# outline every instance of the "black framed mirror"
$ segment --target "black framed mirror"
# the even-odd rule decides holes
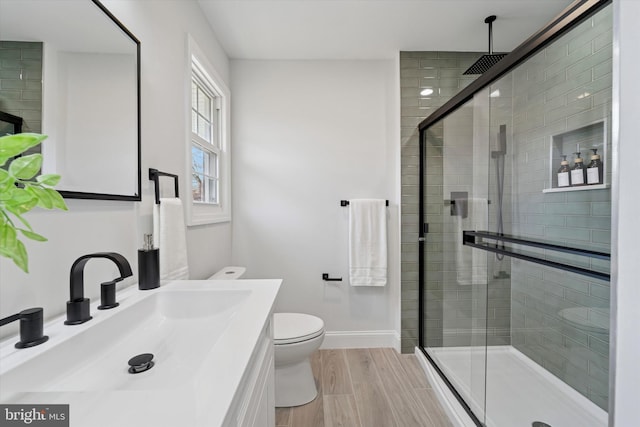
[[[62,178],[57,188],[65,198],[141,201],[140,60],[140,42],[99,0],[59,0],[48,2],[37,0],[3,0],[0,4],[0,54],[2,58],[2,79],[12,81],[0,85],[0,111],[22,119],[22,131],[42,133],[49,136],[42,145],[43,161],[43,173],[59,173]]]

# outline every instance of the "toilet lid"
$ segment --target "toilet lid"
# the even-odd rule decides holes
[[[274,338],[275,344],[288,344],[305,341],[316,337],[320,335],[324,332],[324,324],[323,320],[313,315],[298,313],[274,313]]]

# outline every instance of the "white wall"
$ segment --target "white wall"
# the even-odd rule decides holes
[[[392,345],[399,328],[399,229],[398,220],[399,190],[399,97],[397,61],[262,61],[234,60],[231,65],[232,75],[233,195],[233,262],[246,266],[248,277],[284,278],[284,282],[277,301],[277,311],[305,311],[323,318],[327,331],[352,333],[348,340],[352,346],[364,343],[357,331],[381,332],[385,345]],[[348,283],[348,208],[340,207],[339,200],[353,198],[388,198],[389,281],[385,288],[353,288]],[[326,347],[341,346],[343,341],[329,335],[325,340]],[[325,282],[321,280],[322,273],[344,278],[343,282]]]
[[[640,59],[637,44],[640,39],[640,29],[637,25],[637,18],[640,14],[640,3],[636,0],[619,0],[614,3],[614,46],[618,45],[619,49],[614,49],[613,137],[618,143],[617,163],[619,175],[612,188],[617,189],[617,201],[614,195],[613,211],[619,214],[613,217],[613,250],[618,262],[612,266],[614,289],[613,302],[616,313],[614,320],[615,335],[611,343],[616,355],[612,362],[615,383],[613,391],[614,405],[610,412],[615,426],[622,427],[638,425],[638,387],[640,383],[640,286],[638,270],[640,231],[637,218],[640,211],[640,201],[638,197],[638,160],[640,156],[640,123],[637,118],[640,107]]]
[[[35,230],[51,239],[46,243],[28,243],[31,274],[24,274],[5,258],[0,258],[0,318],[29,307],[43,306],[47,318],[63,313],[69,296],[69,272],[72,262],[81,255],[97,251],[114,251],[122,254],[131,262],[137,282],[137,248],[141,246],[143,233],[150,233],[152,229],[152,188],[146,176],[149,167],[180,174],[183,180],[186,97],[184,87],[187,31],[190,31],[228,85],[229,75],[229,63],[196,3],[177,0],[167,1],[103,0],[104,5],[141,40],[142,108],[142,203],[75,200],[68,200],[70,212],[33,211],[27,215]],[[216,225],[195,227],[188,231],[188,253],[192,278],[204,278],[231,261],[231,227],[230,222]],[[108,261],[95,260],[87,264],[85,278],[86,295],[94,300],[99,297],[99,283],[116,277],[117,271]],[[16,333],[16,325],[4,327],[0,332],[3,336]]]

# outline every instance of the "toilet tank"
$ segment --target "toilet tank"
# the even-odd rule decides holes
[[[238,266],[226,266],[211,276],[208,280],[235,280],[241,278],[244,274],[247,268]]]

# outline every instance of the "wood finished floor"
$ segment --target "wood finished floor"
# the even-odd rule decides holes
[[[318,390],[318,397],[308,404],[292,408],[276,408],[276,426],[283,427],[452,427],[429,384],[415,356],[411,354],[402,355],[389,348],[377,348],[373,349],[319,350],[311,356],[312,367]]]

